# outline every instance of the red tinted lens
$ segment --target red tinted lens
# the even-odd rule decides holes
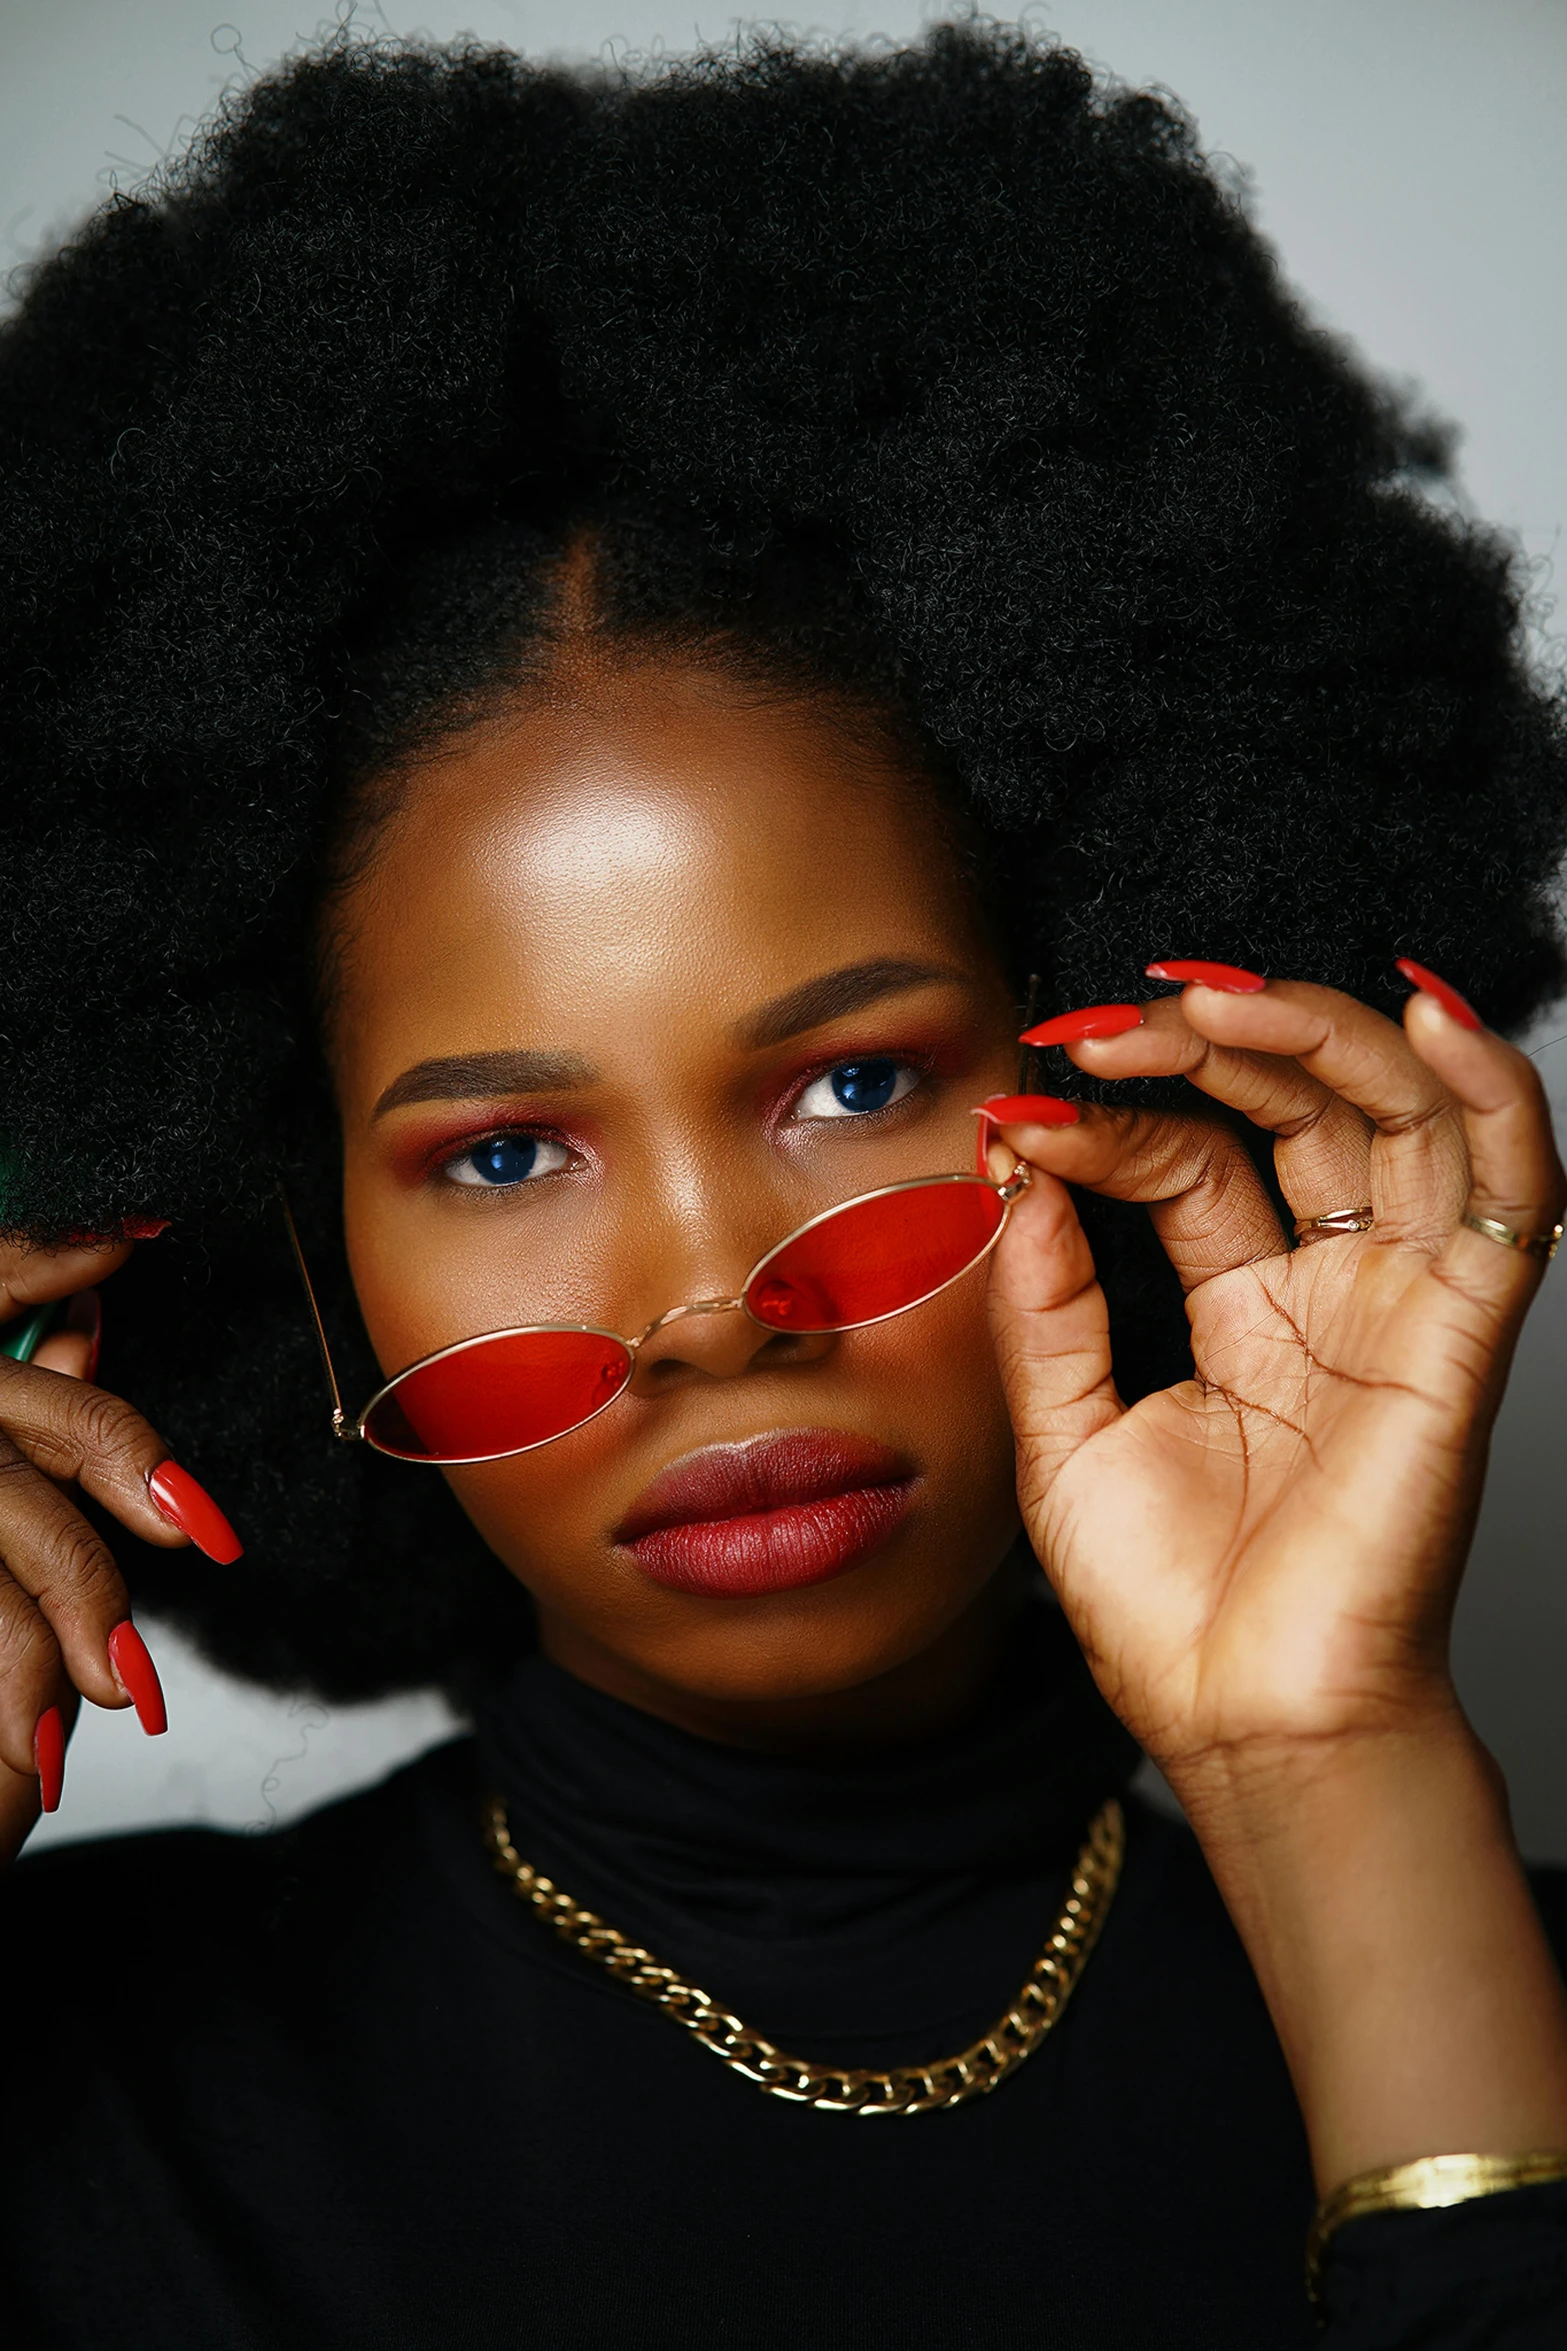
[[[755,1319],[774,1329],[797,1331],[835,1330],[877,1320],[920,1302],[961,1274],[985,1252],[1000,1230],[1006,1209],[993,1186],[971,1178],[948,1178],[854,1200],[782,1244],[758,1268],[747,1288],[744,1302]]]
[[[412,1461],[472,1462],[520,1451],[564,1434],[593,1416],[618,1394],[629,1376],[632,1358],[624,1343],[610,1335],[587,1331],[542,1329],[489,1335],[410,1369],[375,1401],[365,1417],[364,1434],[380,1450]]]

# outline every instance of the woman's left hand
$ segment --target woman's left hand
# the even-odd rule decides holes
[[[1293,1248],[1239,1139],[1216,1122],[1086,1105],[1076,1126],[1006,1125],[1002,1135],[1037,1171],[999,1251],[992,1293],[999,1349],[1019,1444],[1019,1488],[1029,1532],[1112,1705],[1173,1778],[1214,1755],[1387,1731],[1453,1707],[1446,1638],[1509,1356],[1544,1262],[1461,1225],[1465,1208],[1526,1234],[1549,1233],[1567,1195],[1541,1085],[1529,1059],[1494,1034],[1464,1026],[1426,993],[1412,997],[1404,1028],[1327,988],[1282,981],[1245,995],[1199,986],[1145,1008],[1143,1027],[1070,1049],[1082,1066],[1106,1077],[1177,1073],[1274,1136],[1279,1188],[1298,1219],[1370,1204],[1373,1229]],[[1113,1389],[1106,1307],[1065,1182],[1147,1204],[1186,1294],[1197,1378],[1124,1408]]]
[[[1567,1194],[1537,1073],[1518,1050],[1417,993],[1400,1028],[1340,993],[1287,980],[1241,994],[1200,986],[1146,1008],[1143,1026],[1070,1049],[1079,1064],[1105,1077],[1178,1073],[1273,1136],[1278,1183],[1295,1219],[1372,1206],[1372,1230],[1292,1248],[1247,1152],[1227,1125],[1130,1109],[1085,1107],[1077,1124],[1003,1124],[991,1170],[1005,1173],[1008,1144],[1037,1171],[995,1256],[991,1310],[1018,1443],[1019,1492],[1030,1536],[1106,1696],[1180,1794],[1259,1977],[1293,2073],[1323,2190],[1364,2169],[1438,2152],[1567,2147],[1567,2005],[1514,1848],[1499,1776],[1463,1718],[1448,1670],[1448,1631],[1511,1351],[1545,1261],[1464,1225],[1466,1210],[1524,1235],[1550,1235]],[[1197,1377],[1125,1407],[1114,1390],[1105,1302],[1066,1184],[1147,1203],[1187,1298]]]

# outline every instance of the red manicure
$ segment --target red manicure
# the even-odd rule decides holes
[[[1415,989],[1432,997],[1448,1015],[1468,1030],[1478,1033],[1484,1025],[1473,1008],[1462,995],[1430,970],[1411,959],[1399,957],[1395,966]]]
[[[53,1704],[38,1718],[34,1738],[34,1757],[40,1784],[42,1810],[50,1814],[58,1809],[62,1793],[65,1755],[65,1735],[61,1709]]]
[[[193,1477],[172,1461],[165,1461],[148,1478],[149,1495],[164,1516],[190,1538],[199,1549],[219,1564],[230,1564],[242,1556],[243,1546],[219,1507]]]
[[[1260,993],[1267,985],[1265,977],[1226,963],[1195,959],[1167,959],[1146,966],[1146,976],[1154,979],[1200,985],[1222,992],[1240,994]]]
[[[147,1217],[131,1217],[123,1220],[122,1227],[125,1236],[134,1241],[149,1241],[156,1238],[168,1229],[170,1220]]]
[[[994,1130],[993,1124],[987,1112],[981,1109],[974,1113],[978,1121],[976,1139],[975,1173],[984,1179],[989,1176],[988,1153]]]
[[[1025,1094],[989,1097],[974,1115],[995,1123],[1028,1123],[1049,1126],[1068,1126],[1079,1122],[1081,1113],[1078,1105],[1065,1099],[1044,1095]]]
[[[1142,1025],[1143,1015],[1137,1006],[1123,1004],[1092,1007],[1054,1017],[1023,1033],[1019,1041],[1025,1045],[1041,1047],[1117,1035]]]
[[[143,1730],[149,1735],[159,1735],[167,1730],[166,1709],[158,1676],[149,1652],[132,1622],[128,1618],[114,1627],[108,1637],[107,1647],[110,1659],[123,1686],[131,1699]]]

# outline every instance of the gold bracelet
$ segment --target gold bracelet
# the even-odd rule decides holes
[[[1323,2261],[1331,2239],[1346,2222],[1366,2215],[1396,2210],[1441,2208],[1521,2187],[1567,2178],[1567,2152],[1537,2152],[1514,2155],[1464,2153],[1433,2156],[1363,2173],[1349,2179],[1319,2204],[1308,2234],[1306,2253],[1307,2292],[1314,2303],[1319,2297]]]

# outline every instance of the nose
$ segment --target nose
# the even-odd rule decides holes
[[[835,1345],[835,1334],[799,1335],[772,1331],[751,1320],[736,1299],[701,1299],[670,1309],[651,1326],[639,1348],[631,1385],[632,1392],[651,1397],[692,1379],[722,1380],[738,1377],[755,1368],[787,1368],[821,1360]]]

